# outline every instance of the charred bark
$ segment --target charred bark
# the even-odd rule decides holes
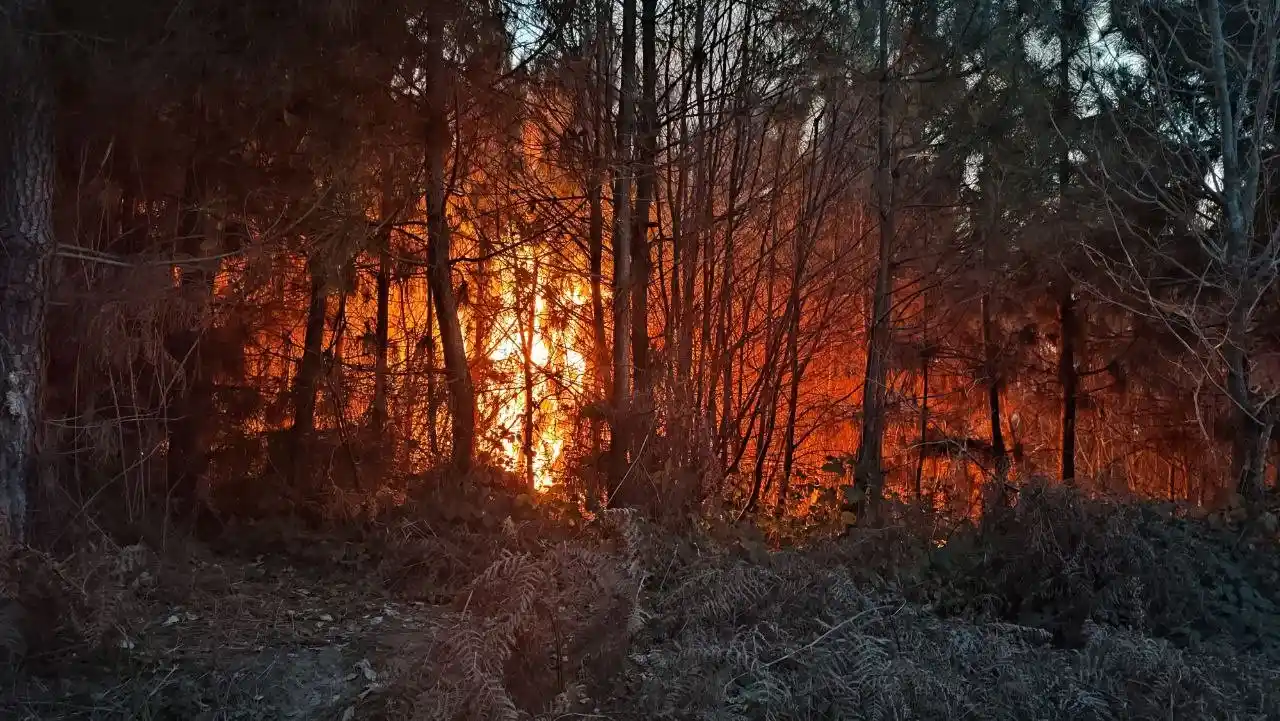
[[[1076,430],[1079,387],[1079,375],[1076,363],[1077,312],[1071,282],[1066,282],[1059,299],[1059,317],[1061,340],[1058,371],[1062,394],[1061,423],[1061,477],[1064,482],[1075,483]],[[1065,137],[1073,113],[1070,94],[1071,28],[1076,20],[1071,0],[1061,0],[1058,34],[1059,58],[1057,71],[1056,126]],[[1065,141],[1059,151],[1058,165],[1059,212],[1065,208],[1071,172],[1069,149]]]
[[[919,418],[918,442],[920,447],[918,455],[914,481],[916,502],[920,503],[923,498],[923,489],[922,482],[926,455],[929,412],[929,396],[930,368],[934,349],[926,345],[921,355],[922,369],[922,393]]]
[[[607,154],[606,110],[611,104],[611,84],[608,78],[607,38],[608,34],[607,8],[603,0],[597,0],[595,41],[596,45],[594,83],[593,132],[592,165],[587,190],[589,209],[589,231],[588,245],[590,285],[593,375],[597,397],[605,398],[611,385],[610,361],[603,294],[604,217],[603,192]],[[598,416],[591,419],[592,455],[598,459],[601,452],[601,424]]]
[[[886,421],[886,394],[888,355],[891,339],[892,275],[892,258],[895,230],[893,205],[891,132],[889,125],[889,92],[888,41],[889,23],[888,0],[880,0],[878,66],[881,77],[878,102],[878,162],[876,182],[878,199],[879,227],[878,261],[872,308],[872,322],[863,390],[863,408],[862,431],[854,470],[855,484],[861,491],[864,501],[857,515],[861,522],[877,505],[883,484],[883,444]]]
[[[649,355],[648,292],[651,264],[648,232],[656,185],[656,124],[657,120],[656,87],[656,0],[641,0],[642,47],[643,51],[642,95],[639,107],[638,172],[634,213],[631,239],[633,255],[632,262],[632,351],[634,371],[634,395],[639,398],[646,398],[652,381]]]
[[[629,360],[630,356],[632,261],[631,236],[632,182],[631,148],[634,122],[636,41],[636,0],[624,0],[620,96],[614,162],[619,167],[614,179],[613,202],[615,220],[613,244],[614,265],[613,282],[613,355],[611,407],[610,477],[616,488],[620,486],[628,466],[631,394]]]
[[[518,326],[521,351],[524,406],[522,417],[522,432],[521,453],[526,485],[531,492],[535,487],[535,437],[536,429],[535,370],[533,358],[537,319],[537,293],[540,271],[540,261],[535,257],[532,263],[532,276],[528,285],[529,292],[522,305],[528,312],[521,312]]]
[[[981,302],[982,330],[984,353],[984,373],[987,384],[992,456],[995,468],[994,479],[996,486],[996,504],[1003,505],[1005,498],[1005,488],[1010,468],[1009,458],[1002,430],[1001,396],[1002,384],[999,367],[998,349],[995,343],[993,321],[991,314],[991,297],[988,293],[983,295]]]
[[[40,400],[44,379],[44,356],[41,346],[47,306],[47,280],[54,244],[52,201],[55,176],[52,95],[34,25],[46,8],[41,0],[16,0],[0,18],[0,96],[5,104],[0,116],[0,268],[0,552],[26,541],[27,485],[35,470],[35,451],[41,416]]]
[[[323,342],[328,303],[326,281],[318,259],[312,259],[308,264],[310,275],[310,297],[306,322],[302,357],[299,364],[294,386],[294,420],[292,430],[293,456],[291,460],[290,481],[294,488],[305,492],[311,490],[302,488],[309,467],[306,461],[310,455],[307,450],[315,429],[316,403],[320,377],[323,370]]]
[[[446,153],[450,145],[450,134],[444,86],[444,57],[442,31],[437,23],[428,28],[428,61],[429,68],[426,131],[426,150],[428,249],[428,282],[431,287],[441,338],[452,422],[451,467],[459,475],[469,474],[473,462],[476,433],[476,404],[452,280],[451,231],[446,215]]]
[[[371,417],[371,426],[376,438],[383,439],[388,417],[389,333],[390,317],[389,308],[391,277],[390,241],[391,229],[386,214],[386,205],[384,200],[384,209],[383,222],[388,223],[379,236],[379,262],[376,281],[375,361],[374,396]],[[385,448],[386,444],[385,440],[378,440]]]
[[[1061,477],[1064,482],[1074,483],[1076,474],[1075,467],[1077,414],[1080,376],[1076,361],[1076,340],[1078,325],[1073,289],[1068,285],[1059,301],[1059,323],[1062,336],[1058,373],[1062,391],[1061,424]]]
[[[169,409],[167,466],[168,498],[184,512],[197,512],[196,498],[199,481],[207,467],[212,421],[214,417],[214,388],[211,370],[205,367],[203,340],[210,316],[216,273],[216,261],[201,260],[205,246],[196,168],[188,167],[182,204],[184,216],[177,245],[184,262],[179,271],[179,291],[185,303],[193,309],[193,323],[166,338],[169,353],[182,369],[182,384]]]

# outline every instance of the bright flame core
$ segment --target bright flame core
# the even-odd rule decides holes
[[[577,324],[571,320],[587,298],[576,279],[544,277],[538,259],[523,256],[499,274],[499,304],[503,310],[490,331],[489,346],[494,349],[487,356],[498,373],[512,381],[507,392],[495,393],[497,444],[514,471],[530,475],[535,490],[544,491],[554,483],[555,472],[570,431],[568,392],[580,389],[586,372],[585,356],[578,350]]]

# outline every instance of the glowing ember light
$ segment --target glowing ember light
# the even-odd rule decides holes
[[[573,324],[558,324],[553,321],[550,302],[557,302],[568,311],[585,305],[587,297],[583,289],[574,284],[565,292],[556,288],[555,279],[541,276],[537,262],[532,258],[520,258],[514,267],[500,273],[499,306],[504,309],[490,329],[487,345],[493,349],[487,354],[494,367],[512,382],[493,393],[495,442],[512,470],[530,476],[535,490],[544,491],[552,486],[569,431],[568,410],[559,395],[565,387],[575,388],[582,382],[586,368],[585,356],[578,348],[577,332]],[[526,447],[525,432],[531,434]]]

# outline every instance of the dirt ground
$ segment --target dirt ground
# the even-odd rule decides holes
[[[176,720],[250,719],[520,721],[563,719],[760,721],[832,719],[1280,719],[1280,560],[1272,540],[1243,543],[1241,534],[1166,515],[1156,507],[1083,503],[1066,493],[1048,492],[1025,498],[1010,518],[936,548],[904,524],[797,548],[767,548],[755,532],[672,534],[623,512],[607,512],[591,524],[534,518],[485,525],[407,523],[371,538],[239,530],[226,542],[162,556],[143,544],[87,549],[67,558],[31,557],[21,616],[28,649],[0,673],[0,719]],[[15,614],[0,607],[0,652]]]
[[[306,559],[200,552],[180,563],[162,561],[134,546],[132,553],[152,557],[139,565],[123,594],[127,597],[93,647],[32,648],[20,674],[10,670],[0,702],[0,717],[11,719],[192,719],[344,719],[377,717],[386,681],[383,659],[403,640],[423,628],[434,609],[425,603],[393,599],[369,573],[336,562],[321,566]]]

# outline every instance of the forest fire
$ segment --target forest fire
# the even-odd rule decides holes
[[[3,0],[0,32],[0,718],[648,719],[979,718],[1279,718],[1280,618],[1280,0],[859,0],[593,0],[320,0]]]
[[[586,483],[637,507],[709,502],[781,520],[827,511],[835,488],[971,516],[989,485],[1003,503],[1027,477],[1048,477],[1092,492],[1142,494],[1203,505],[1236,494],[1257,503],[1271,490],[1280,402],[1277,327],[1280,194],[1272,128],[1252,127],[1277,114],[1272,78],[1280,18],[1244,0],[1215,33],[1192,2],[1162,3],[1179,23],[1137,6],[1102,33],[1104,11],[1079,13],[1073,30],[1017,5],[999,33],[952,10],[923,13],[901,3],[790,14],[738,0],[666,7],[653,0],[576,5],[536,48],[508,13],[472,6],[441,16],[392,1],[311,17],[311,10],[285,10],[208,35],[203,20],[225,22],[220,0],[201,0],[180,31],[161,24],[117,47],[165,36],[196,49],[237,37],[222,74],[185,55],[176,71],[146,54],[111,59],[160,82],[86,87],[59,103],[36,101],[22,119],[43,160],[8,186],[0,228],[37,228],[5,267],[4,308],[41,309],[11,321],[14,377],[0,376],[7,408],[22,410],[0,436],[19,438],[11,468],[32,468],[37,431],[49,433],[50,456],[93,460],[127,482],[131,507],[163,478],[164,498],[227,479],[267,477],[314,507],[439,476],[465,480],[492,466],[523,488],[546,490],[579,468]],[[1034,37],[1057,55],[1018,47],[993,65],[988,53],[1009,37]],[[314,63],[295,49],[315,43],[341,48],[330,62]],[[128,32],[89,12],[85,37]],[[1146,35],[1185,21],[1186,43]],[[907,80],[926,67],[939,79],[932,93]],[[1153,47],[1216,55],[1168,62]],[[43,190],[20,194],[9,186],[30,175]],[[1118,47],[1142,62],[1099,59]],[[561,13],[517,13],[522,24]]]
[[[478,417],[484,419],[482,442],[507,469],[541,492],[554,484],[584,391],[587,370],[579,319],[587,301],[581,282],[540,271],[533,247],[488,279],[497,290],[486,297],[484,308],[464,308],[460,314],[478,390]],[[336,292],[336,298],[322,298],[324,333],[320,343],[329,376],[344,381],[324,383],[319,392],[326,400],[315,422],[318,431],[336,432],[371,412],[375,388],[357,370],[370,367],[379,307],[371,279],[363,278],[352,288]],[[421,279],[405,278],[388,288],[388,367],[397,373],[417,362],[438,363],[439,331],[434,325],[429,287]],[[296,370],[287,359],[306,354],[307,317],[280,314],[269,327],[255,333],[253,361],[246,366],[246,375],[278,384],[282,396]],[[395,418],[411,447],[438,448],[435,414],[442,405],[443,384],[429,383],[404,389],[423,398],[403,397],[410,411]],[[282,281],[293,284],[301,294],[309,281],[305,263],[283,258]],[[233,273],[225,268],[218,276],[215,293],[222,305],[236,302],[236,289],[227,282]],[[289,428],[287,416],[270,412],[252,425],[262,432]],[[359,331],[361,342],[352,346],[343,339]],[[377,262],[364,256],[357,265]]]
[[[489,329],[489,336],[481,348],[491,347],[488,358],[499,383],[483,397],[496,408],[492,434],[511,468],[522,475],[538,490],[547,490],[552,484],[572,425],[572,399],[583,397],[586,368],[574,318],[580,313],[585,300],[579,285],[570,282],[568,292],[550,299],[554,287],[540,270],[540,263],[530,252],[499,273],[499,307],[503,309]],[[554,313],[548,301],[556,303]]]

